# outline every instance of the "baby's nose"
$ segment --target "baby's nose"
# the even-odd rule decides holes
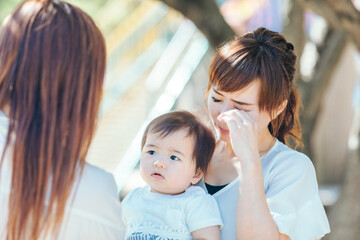
[[[154,166],[159,168],[164,169],[166,168],[166,166],[163,160],[162,162],[160,159],[157,159],[153,164]]]

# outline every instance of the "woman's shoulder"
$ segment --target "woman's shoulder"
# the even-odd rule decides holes
[[[288,167],[288,165],[299,167],[303,166],[303,167],[307,168],[313,165],[310,159],[304,154],[289,147],[283,143],[277,140],[276,144],[274,146],[271,150],[264,158],[264,162],[273,166],[281,166]]]
[[[290,148],[281,142],[277,142],[277,146],[267,155],[265,159],[262,159],[263,174],[265,186],[268,186],[277,182],[277,186],[284,186],[298,182],[304,185],[308,184],[314,187],[314,189],[317,188],[316,175],[315,169],[313,164],[311,160],[304,154]]]
[[[90,164],[86,163],[83,170],[82,174],[80,175],[77,183],[79,192],[84,192],[88,194],[98,194],[96,195],[104,194],[108,196],[113,195],[117,197],[118,192],[115,180],[112,174],[102,169]]]
[[[78,178],[74,185],[73,191],[69,199],[69,204],[71,204],[71,215],[77,219],[83,219],[80,221],[91,222],[96,222],[101,225],[113,226],[113,223],[121,223],[121,212],[120,201],[115,181],[112,175],[104,170],[89,164],[85,164],[82,174]]]
[[[63,237],[59,239],[68,239],[68,235],[72,237],[81,231],[84,238],[103,238],[114,239],[118,236],[120,240],[124,230],[124,225],[121,219],[121,211],[120,200],[118,196],[117,189],[114,179],[111,174],[99,168],[86,163],[82,173],[75,182],[72,193],[68,201],[66,216],[68,223],[63,231]]]
[[[83,170],[82,177],[84,178],[88,178],[88,177],[92,179],[92,177],[97,176],[95,177],[100,178],[107,181],[114,181],[114,179],[113,175],[105,170],[91,164],[87,163],[86,163]],[[96,179],[95,180],[96,182]]]
[[[73,208],[84,210],[95,213],[97,212],[102,213],[110,211],[114,209],[120,208],[120,201],[118,195],[117,187],[113,176],[109,173],[104,170],[89,164],[85,164],[82,174],[78,176],[78,178],[75,182],[72,194],[69,200],[73,199]]]
[[[271,179],[271,176],[285,176],[283,177],[290,176],[297,177],[308,175],[315,175],[315,170],[312,161],[304,154],[293,149],[292,149],[279,141],[277,141],[273,148],[262,158],[262,164],[263,170],[264,180]]]

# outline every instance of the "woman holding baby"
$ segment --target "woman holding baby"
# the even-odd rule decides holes
[[[293,45],[285,40],[282,35],[264,28],[259,28],[254,31],[232,40],[217,50],[210,66],[210,75],[207,94],[207,109],[211,118],[218,139],[212,160],[203,180],[200,185],[215,197],[220,209],[224,226],[221,232],[221,239],[274,239],[311,240],[320,238],[330,231],[327,218],[319,197],[316,177],[313,165],[307,156],[288,147],[289,141],[297,146],[301,145],[301,129],[299,119],[300,100],[294,82],[295,66],[296,58]]]
[[[135,236],[159,236],[163,237],[168,235],[174,222],[178,223],[176,229],[183,228],[185,235],[204,239],[220,239],[220,234],[215,234],[221,229],[221,239],[230,240],[234,239],[309,240],[319,239],[329,232],[328,221],[319,197],[316,176],[312,162],[303,154],[287,147],[289,140],[297,146],[301,145],[301,130],[298,110],[301,103],[293,81],[296,58],[292,44],[287,42],[282,35],[260,27],[254,31],[227,43],[217,50],[210,67],[210,76],[207,94],[207,108],[216,133],[216,141],[214,153],[204,169],[196,169],[197,156],[192,155],[192,167],[186,167],[188,174],[182,170],[172,171],[178,173],[177,182],[189,175],[186,183],[178,192],[160,191],[160,186],[171,185],[170,189],[175,189],[176,184],[172,183],[166,176],[175,165],[190,164],[179,152],[188,152],[187,157],[201,149],[193,146],[194,141],[190,137],[195,134],[190,130],[190,120],[180,121],[175,115],[187,114],[173,112],[174,116],[166,114],[152,121],[144,134],[152,133],[152,139],[143,138],[142,153],[140,168],[143,177],[149,186],[134,191],[125,198],[124,205],[125,221],[132,229],[128,239],[139,239]],[[199,181],[199,171],[206,175],[197,184],[214,197],[218,205],[222,221],[218,218],[216,206],[204,200],[202,205],[196,205],[196,201],[185,200],[190,198],[189,189],[195,189],[192,185]],[[167,201],[163,202],[147,200],[153,195]],[[190,227],[199,221],[205,225],[195,230]],[[175,216],[169,217],[168,211],[182,210]],[[206,214],[195,214],[207,206],[213,210],[205,210]],[[191,221],[186,215],[198,215],[197,220]],[[218,219],[211,222],[200,220],[204,215],[206,219]],[[159,126],[153,129],[152,124],[162,122]],[[214,148],[208,147],[205,153],[212,152]],[[155,230],[161,225],[166,231]],[[176,135],[177,131],[184,131],[184,135]],[[184,206],[177,204],[180,198]],[[164,210],[153,212],[156,208]],[[151,211],[150,217],[144,218]]]
[[[40,0],[29,0],[21,3],[5,22],[0,33],[0,123],[1,136],[0,187],[0,239],[122,239],[124,230],[115,183],[111,175],[86,163],[85,158],[94,133],[105,69],[105,47],[102,35],[91,19],[79,9],[62,1]],[[227,43],[217,51],[210,68],[210,78],[207,97],[207,107],[217,134],[215,151],[204,177],[198,184],[215,198],[220,210],[223,226],[221,230],[221,239],[284,239],[300,240],[320,238],[329,231],[326,215],[319,199],[315,172],[311,161],[304,155],[286,146],[288,139],[300,146],[299,99],[293,80],[296,57],[293,52],[293,46],[279,34],[260,27],[254,31]],[[219,220],[211,225],[222,225]]]

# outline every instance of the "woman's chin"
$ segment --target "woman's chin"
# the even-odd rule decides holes
[[[219,133],[218,136],[219,136],[219,140],[224,141],[222,142],[230,143],[230,138],[229,134],[225,134]]]

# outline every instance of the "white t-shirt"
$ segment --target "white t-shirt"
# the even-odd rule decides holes
[[[123,219],[127,227],[126,240],[145,239],[172,239],[183,240],[191,239],[191,232],[206,227],[217,225],[222,226],[222,222],[217,204],[214,198],[210,195],[205,193],[203,189],[197,186],[190,186],[184,193],[176,195],[170,195],[151,192],[149,186],[136,189],[129,193],[122,202],[123,214]]]
[[[82,176],[74,183],[77,188],[76,194],[74,189],[71,194],[67,206],[63,224],[60,233],[59,239],[70,240],[79,240],[84,239],[88,240],[111,239],[124,239],[125,228],[121,218],[121,208],[116,185],[112,175],[92,165],[86,164]],[[7,221],[9,196],[11,184],[11,177],[12,171],[9,158],[6,154],[1,170],[0,174],[0,239],[4,239]],[[8,127],[8,120],[4,113],[0,112],[0,154],[2,154],[6,139]],[[69,202],[73,200],[72,206]]]
[[[317,181],[313,165],[309,158],[303,154],[291,149],[277,140],[269,152],[261,157],[261,160],[266,198],[271,215],[280,232],[289,236],[291,240],[312,240],[320,238],[330,231],[327,217],[319,197]],[[237,203],[239,192],[239,177],[213,195],[217,202],[221,213],[224,225],[221,231],[221,239],[231,240],[236,239],[235,229],[236,219]],[[203,179],[199,184],[202,188],[206,189]]]

